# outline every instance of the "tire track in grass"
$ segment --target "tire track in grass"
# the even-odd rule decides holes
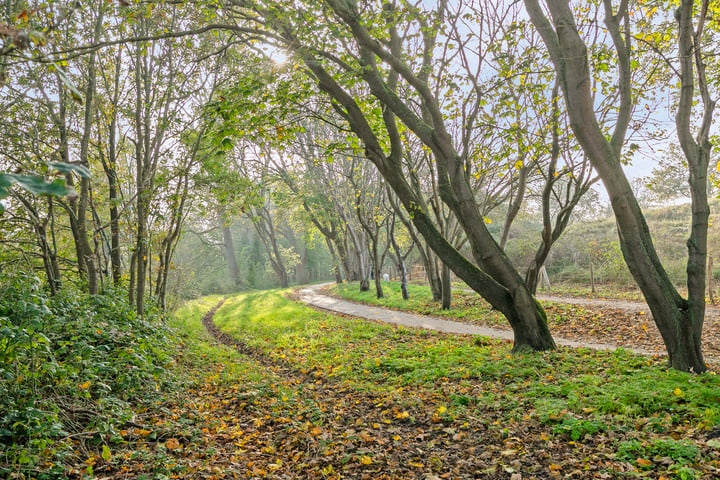
[[[383,396],[358,390],[348,383],[323,375],[320,369],[310,372],[296,368],[288,362],[275,359],[222,332],[213,322],[213,317],[222,302],[202,318],[203,324],[213,338],[247,356],[276,375],[281,383],[294,391],[295,406],[289,417],[264,415],[265,422],[258,426],[257,418],[243,426],[253,425],[265,430],[264,434],[255,436],[254,441],[243,444],[244,461],[259,478],[267,474],[272,478],[445,479],[468,479],[473,478],[508,479],[517,471],[548,471],[550,457],[544,450],[546,436],[536,432],[531,436],[524,426],[512,425],[504,429],[496,428],[490,416],[484,418],[443,415],[448,399],[447,393],[410,386],[395,395]],[[532,447],[519,437],[526,434],[544,445]],[[280,458],[282,462],[269,462],[272,456]],[[455,390],[456,385],[445,384],[446,389]],[[284,400],[275,398],[271,403],[276,405]],[[500,418],[502,412],[487,411]]]

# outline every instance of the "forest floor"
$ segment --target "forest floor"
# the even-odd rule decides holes
[[[152,407],[137,411],[131,425],[117,433],[119,437],[76,469],[72,478],[136,479],[358,479],[381,480],[501,479],[505,480],[650,478],[657,480],[720,479],[720,380],[716,374],[690,375],[665,369],[662,359],[635,355],[623,349],[612,352],[560,347],[557,351],[511,355],[509,340],[428,331],[318,311],[283,296],[289,292],[270,291],[239,294],[227,298],[209,297],[191,302],[175,314],[171,325],[178,329],[177,368],[187,382]],[[493,317],[494,313],[479,313],[475,297],[458,292],[454,300],[471,317]]]
[[[576,295],[540,294],[538,298],[546,310],[550,330],[558,344],[575,347],[582,346],[603,350],[611,350],[621,347],[641,354],[664,356],[665,350],[662,339],[646,303],[638,300],[605,297],[591,298]],[[408,303],[407,309],[392,296],[398,297],[391,284],[388,292],[390,299],[376,299],[373,291],[360,295],[355,292],[352,285],[337,286],[326,284],[313,287],[316,296],[325,295],[334,299],[357,302],[364,305],[383,306],[390,309],[425,314],[425,325],[431,324],[431,318],[500,330],[500,334],[477,332],[467,332],[502,338],[513,338],[506,336],[511,330],[507,321],[474,292],[466,289],[458,289],[454,291],[451,311],[441,311],[426,304]],[[703,332],[703,349],[706,362],[716,370],[720,369],[720,308],[708,305]],[[359,311],[354,315],[381,320],[378,316],[372,317]],[[316,306],[323,307],[322,302],[316,302]],[[465,315],[468,311],[477,313],[472,315]]]

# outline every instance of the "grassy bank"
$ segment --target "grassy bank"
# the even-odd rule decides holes
[[[131,412],[94,446],[86,441],[86,450],[77,449],[70,471],[47,473],[44,478],[203,478],[366,478],[370,479],[443,478],[508,478],[520,472],[523,479],[577,477],[717,478],[720,441],[710,438],[720,425],[720,383],[715,375],[692,376],[665,370],[658,361],[623,352],[603,353],[586,350],[567,350],[529,355],[510,355],[508,343],[488,339],[453,336],[362,321],[318,312],[285,298],[280,290],[233,295],[215,314],[215,323],[238,344],[233,347],[221,345],[204,330],[201,319],[221,298],[213,296],[188,303],[169,320],[174,333],[164,350],[172,361],[163,363],[169,381],[157,386],[156,393],[126,401]],[[35,474],[26,468],[24,478],[41,478],[42,465],[36,465]]]
[[[525,466],[527,472],[559,472],[569,468],[585,471],[674,476],[691,479],[714,474],[719,443],[706,437],[720,426],[720,383],[715,375],[692,376],[664,369],[659,361],[619,351],[614,353],[563,349],[555,352],[527,355],[510,355],[508,344],[492,340],[453,336],[389,326],[315,312],[279,296],[275,291],[233,297],[216,313],[216,323],[250,350],[273,364],[325,380],[378,400],[381,413],[377,425],[406,422],[419,429],[436,428],[463,434],[456,441],[483,448],[495,454],[487,467],[492,472],[522,471],[509,463],[509,444],[516,453],[534,448],[557,449],[557,457],[533,458],[533,464]],[[291,419],[300,399],[285,395],[277,401],[284,415]],[[436,466],[423,462],[428,473],[452,472],[459,467],[440,458]],[[339,420],[321,409],[315,416],[316,425],[334,425]],[[341,423],[354,420],[340,417]],[[364,463],[358,454],[356,462]],[[349,428],[349,423],[336,428]]]

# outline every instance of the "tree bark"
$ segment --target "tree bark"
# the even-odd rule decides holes
[[[715,304],[713,288],[713,257],[709,255],[708,260],[708,271],[707,275],[708,279],[707,282],[708,292],[708,296],[711,304]]]
[[[122,63],[122,51],[120,51],[115,60],[116,64],[112,105],[110,122],[108,130],[108,159],[101,155],[101,161],[106,177],[108,185],[108,196],[110,219],[110,257],[113,285],[119,285],[122,271],[121,263],[120,234],[119,222],[120,218],[118,206],[120,201],[119,190],[119,185],[116,166],[117,162],[117,129],[120,92],[120,79]]]
[[[596,99],[592,96],[587,48],[579,33],[569,4],[560,0],[548,0],[546,4],[552,16],[553,25],[536,0],[525,0],[529,15],[542,37],[549,51],[561,84],[573,131],[582,147],[605,184],[616,219],[621,247],[626,263],[644,295],[668,351],[670,365],[677,370],[701,372],[706,370],[700,346],[704,300],[702,305],[693,297],[690,303],[681,297],[670,280],[658,257],[644,216],[621,165],[620,154],[630,120],[632,107],[629,50],[630,30],[626,28],[624,38],[619,25],[620,20],[628,21],[627,2],[623,2],[621,10],[613,15],[610,0],[604,0],[606,11],[606,22],[618,55],[620,103],[615,131],[609,141],[599,124],[594,109]],[[690,278],[691,271],[704,271],[703,240],[692,235],[688,245],[692,258],[688,264],[688,279],[689,291],[696,288],[695,274]],[[697,235],[702,238],[703,208],[698,202],[697,218],[693,201],[693,225],[698,225]],[[692,2],[684,0],[681,17],[687,21],[691,12]],[[681,50],[692,60],[692,54],[682,44],[683,32],[681,27]],[[703,258],[702,267],[693,261],[695,255]]]
[[[522,166],[518,174],[518,182],[517,189],[514,196],[512,196],[507,212],[499,245],[504,251],[509,235],[511,226],[518,214],[522,205],[526,191],[527,181],[527,173],[528,167]]]
[[[264,245],[269,258],[270,263],[277,277],[281,288],[289,288],[289,277],[279,248],[272,217],[266,206],[260,206],[254,210],[253,226]]]
[[[222,231],[224,252],[227,265],[233,285],[237,287],[240,286],[240,276],[232,234],[229,226],[223,223]]]
[[[442,301],[441,310],[448,310],[451,308],[452,298],[452,294],[451,279],[450,270],[447,264],[443,263],[441,268],[442,274],[441,281],[442,279]]]
[[[329,251],[333,260],[333,271],[335,278],[335,283],[339,285],[343,283],[343,279],[341,270],[342,268],[340,260],[339,260],[332,241],[329,237],[325,236],[325,241]]]

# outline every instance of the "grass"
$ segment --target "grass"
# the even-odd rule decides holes
[[[452,305],[449,310],[442,310],[440,303],[432,301],[432,294],[429,286],[413,284],[409,285],[410,297],[407,301],[402,299],[399,282],[383,282],[384,298],[377,299],[374,289],[364,292],[360,292],[357,283],[344,283],[339,285],[335,284],[330,287],[330,292],[347,299],[358,302],[375,304],[394,309],[411,311],[426,315],[439,316],[451,319],[468,320],[482,318],[482,324],[503,327],[507,327],[507,322],[500,313],[492,309],[488,303],[475,293],[457,287],[453,292]]]
[[[680,478],[700,478],[700,470],[692,470],[707,454],[707,447],[689,437],[720,427],[720,379],[712,373],[695,376],[665,369],[660,360],[640,356],[621,350],[611,353],[580,349],[562,349],[552,352],[510,355],[510,343],[410,329],[336,316],[312,310],[287,299],[276,290],[241,295],[230,298],[215,316],[215,322],[225,332],[269,358],[305,372],[329,378],[357,391],[381,395],[403,405],[410,411],[422,409],[428,397],[435,399],[434,412],[450,423],[467,422],[469,418],[487,418],[490,411],[499,423],[541,425],[562,441],[574,442],[611,432],[611,446],[618,455],[659,455],[662,450],[672,459],[671,466],[663,467],[666,474]],[[398,304],[391,287],[382,303],[391,307]],[[421,301],[414,300],[416,308],[432,308]],[[681,443],[673,443],[678,435],[688,438]],[[689,470],[699,475],[687,477]],[[635,466],[642,470],[643,462]]]
[[[566,349],[544,353],[511,355],[509,342],[404,328],[338,316],[315,310],[286,298],[283,290],[244,293],[230,297],[216,313],[213,322],[242,345],[241,351],[218,343],[202,327],[201,318],[222,299],[216,295],[189,302],[168,320],[175,333],[171,351],[175,363],[168,367],[175,381],[155,400],[137,403],[131,423],[122,427],[73,471],[85,478],[384,478],[388,479],[437,477],[466,478],[523,472],[523,478],[545,478],[549,472],[565,475],[577,470],[613,478],[626,474],[672,478],[715,478],[717,449],[704,441],[704,434],[720,425],[720,380],[713,374],[694,376],[665,370],[659,361],[620,350],[614,353]]]
[[[705,428],[720,423],[720,383],[714,374],[693,376],[665,369],[658,360],[635,355],[622,350],[613,353],[569,349],[526,355],[510,355],[510,343],[487,339],[477,343],[473,338],[396,327],[318,313],[284,298],[276,292],[263,292],[230,298],[216,315],[215,320],[222,330],[275,359],[282,359],[307,370],[320,369],[328,375],[367,389],[395,390],[407,385],[419,385],[431,388],[440,381],[450,379],[460,385],[484,386],[480,390],[510,392],[517,400],[517,410],[508,414],[524,412],[529,408],[544,410],[553,405],[574,415],[584,416],[587,411],[618,417],[615,421],[622,423],[638,418],[649,418],[657,414],[671,414],[679,421],[692,422]]]

